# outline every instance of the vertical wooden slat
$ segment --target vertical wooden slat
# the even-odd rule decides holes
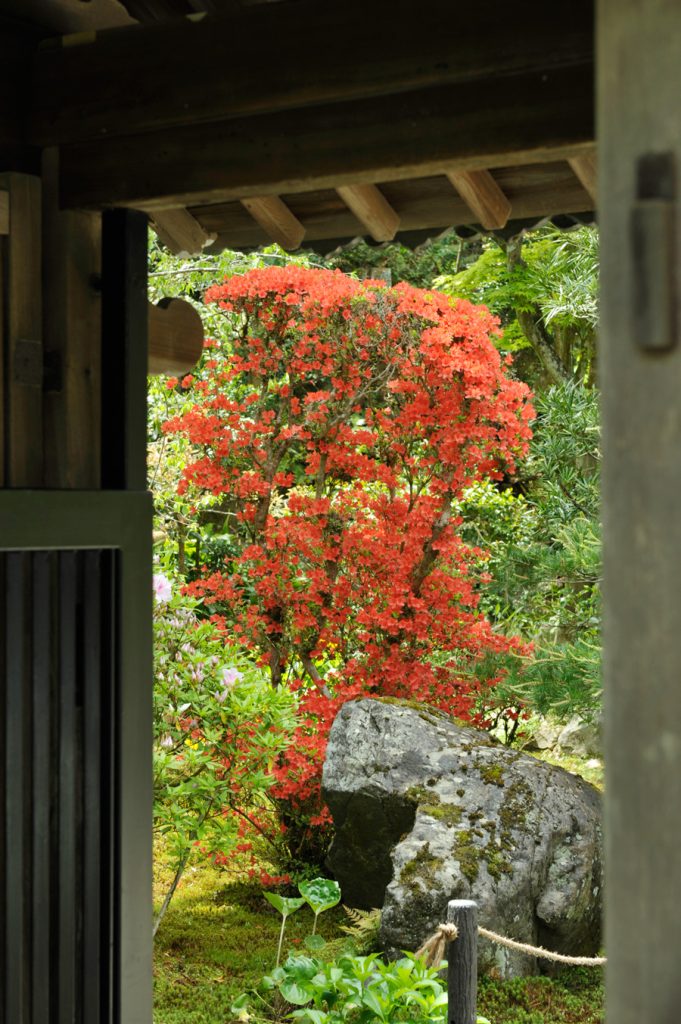
[[[102,882],[101,861],[111,853],[102,843],[101,811],[103,799],[101,762],[103,733],[106,726],[103,720],[101,695],[102,683],[101,610],[100,590],[101,552],[94,551],[83,554],[84,568],[83,610],[84,618],[83,640],[85,647],[84,651],[83,736],[84,787],[83,816],[84,825],[83,844],[84,875],[83,934],[83,979],[82,1010],[84,1021],[100,1022],[102,958]]]
[[[101,267],[101,214],[61,210],[58,205],[58,153],[48,149],[43,156],[43,275],[44,303],[43,332],[46,361],[44,437],[45,441],[45,486],[57,488],[97,488],[100,479],[101,391],[101,300],[98,284]]]
[[[1,749],[0,754],[0,1019],[7,1015],[7,952],[6,948],[7,928],[5,923],[7,919],[6,882],[7,874],[8,838],[6,816],[6,786],[8,771],[6,749]],[[7,556],[0,550],[0,722],[8,723],[7,688],[6,582],[7,572]],[[8,725],[3,726],[3,747],[4,745],[4,732]]]
[[[30,864],[30,845],[27,834],[26,808],[28,804],[27,786],[31,784],[28,768],[26,696],[30,691],[27,685],[28,667],[25,607],[27,596],[26,576],[28,555],[13,553],[7,556],[6,598],[4,627],[6,639],[6,705],[4,753],[7,767],[5,782],[5,816],[4,827],[6,839],[5,898],[5,1020],[14,1024],[29,1024],[30,1003],[29,998],[30,933],[27,920],[27,892],[29,880],[27,868]]]
[[[7,239],[0,237],[0,488],[4,488],[6,484],[6,429],[5,424],[7,413],[7,398],[5,374],[6,352],[6,279],[7,251]]]
[[[116,798],[116,760],[115,756],[118,734],[117,687],[115,663],[116,659],[115,639],[116,635],[116,587],[118,551],[103,551],[101,566],[101,656],[102,678],[101,701],[102,736],[101,779],[102,794],[101,833],[102,849],[108,852],[102,863],[102,968],[103,988],[101,994],[102,1024],[116,1024],[120,1018],[114,1016],[114,1004],[119,982],[118,931],[118,902],[115,895],[118,877],[118,853],[115,839],[117,815]]]
[[[42,486],[43,480],[42,341],[41,270],[41,188],[39,179],[28,175],[7,174],[0,183],[9,187],[10,231],[8,238],[6,316],[7,325],[5,398],[7,403],[6,430],[6,448],[7,452],[6,483],[12,487]]]
[[[77,730],[75,709],[76,689],[76,610],[77,576],[76,556],[74,552],[61,552],[59,558],[59,807],[58,849],[59,877],[59,937],[58,960],[59,1021],[71,1023],[76,1021],[76,948],[78,923],[77,832],[76,782],[77,766]]]
[[[51,892],[51,861],[53,853],[51,841],[51,803],[53,771],[52,752],[52,704],[51,683],[52,631],[51,554],[42,552],[31,555],[33,588],[32,608],[33,649],[32,654],[32,708],[33,766],[32,804],[33,822],[32,936],[33,1010],[32,1024],[50,1024],[51,975],[50,962],[50,941],[52,921]]]
[[[147,330],[147,216],[137,211],[116,208],[103,214],[102,233],[102,488],[144,490],[146,486],[146,418]]]
[[[678,597],[681,577],[681,225],[681,4],[673,0],[598,0],[598,87],[599,225],[601,233],[601,317],[599,365],[603,408],[605,761],[607,770],[605,813],[606,861],[605,877],[606,1017],[608,1024],[650,1024],[677,1019],[681,989],[679,972],[681,867],[681,601]],[[649,205],[652,221],[645,251],[637,247],[634,227]],[[659,292],[650,277],[663,246],[668,255]]]
[[[122,638],[119,651],[118,680],[120,691],[118,704],[117,777],[119,782],[120,902],[120,1019],[128,1024],[148,1024],[152,1014],[151,956],[152,952],[151,859],[151,835],[153,800],[152,769],[152,686],[153,670],[152,643],[151,536],[149,513],[144,511],[134,528],[134,541],[119,558],[118,635]]]

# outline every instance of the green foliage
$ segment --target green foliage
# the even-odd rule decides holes
[[[604,1017],[603,1006],[604,998],[602,969],[586,968],[567,968],[556,977],[518,978],[502,981],[489,977],[479,978],[478,995],[478,1008],[496,1024],[602,1024]]]
[[[155,1024],[227,1024],[236,1020],[229,1008],[244,989],[256,988],[262,976],[270,970],[272,951],[279,929],[278,921],[262,899],[260,885],[225,882],[225,875],[204,860],[188,869],[155,942]],[[566,970],[556,978],[519,978],[507,982],[484,977],[479,979],[478,1011],[495,1024],[601,1024],[603,1017],[603,971],[581,968]],[[287,930],[294,948],[303,942],[310,920],[304,912],[290,917]],[[332,940],[325,949],[335,946],[345,914],[338,907],[328,912],[326,932]],[[169,874],[163,870],[163,851],[159,848],[156,862],[157,892],[166,890]],[[418,1024],[417,1016],[409,1019]]]
[[[434,281],[434,286],[449,295],[484,303],[500,318],[505,332],[499,346],[505,351],[516,352],[531,347],[531,341],[519,320],[519,314],[526,313],[539,320],[547,339],[569,371],[579,379],[592,378],[595,361],[595,334],[598,321],[598,234],[595,228],[584,227],[568,232],[546,227],[526,234],[516,241],[521,258],[512,259],[513,243],[505,244],[493,238],[485,242],[482,253],[476,261],[455,274],[445,274]]]
[[[324,259],[325,265],[332,269],[337,268],[348,274],[355,274],[361,277],[381,277],[389,271],[391,283],[406,282],[416,287],[428,289],[433,286],[433,279],[438,275],[446,274],[460,262],[466,244],[452,231],[429,241],[413,250],[399,243],[389,243],[380,246],[370,245],[363,240],[359,240],[332,253]]]
[[[204,375],[206,362],[213,351],[207,346],[199,363],[183,381],[163,376],[148,377],[148,438],[149,485],[154,495],[155,517],[155,549],[164,564],[171,566],[183,578],[193,579],[205,559],[217,564],[227,555],[233,554],[230,529],[230,510],[221,508],[219,501],[211,495],[197,494],[191,500],[178,494],[178,485],[183,468],[189,460],[189,445],[182,435],[163,433],[161,427],[170,418],[183,415],[191,409],[196,401],[189,382]],[[292,256],[274,245],[255,253],[244,254],[228,250],[215,254],[187,257],[173,255],[160,245],[155,235],[149,232],[149,299],[155,303],[166,297],[180,297],[192,304],[201,317],[207,340],[222,333],[225,314],[214,304],[205,305],[203,298],[206,289],[216,281],[258,268],[291,264],[305,266],[313,265],[313,261],[304,254]]]
[[[298,888],[302,895],[313,911],[314,915],[313,936],[316,932],[317,920],[320,913],[330,909],[340,903],[341,893],[338,883],[332,880],[323,878],[316,878],[299,883]]]
[[[293,913],[307,903],[314,913],[314,920],[312,934],[306,938],[306,945],[312,950],[317,949],[324,945],[324,940],[315,934],[319,914],[331,909],[340,902],[341,895],[338,883],[332,880],[323,878],[316,878],[300,882],[298,888],[301,894],[301,898],[286,897],[270,892],[264,892],[265,899],[283,916],[275,966],[279,967],[282,946],[286,922],[289,915]]]
[[[278,969],[280,961],[282,945],[285,931],[285,927],[288,916],[302,907],[305,903],[305,898],[300,898],[284,897],[275,893],[265,892],[264,895],[266,900],[274,907],[278,910],[282,917],[281,927],[277,951],[276,966]]]
[[[410,1021],[416,1024],[445,1021],[447,994],[436,970],[425,966],[421,959],[410,955],[388,964],[374,954],[367,956],[343,955],[331,962],[305,956],[292,956],[261,982],[260,1013],[252,1013],[253,997],[245,994],[232,1006],[238,1020],[253,1021],[277,1019],[284,1008],[271,997],[278,994],[288,1007],[300,1007],[285,1014],[291,1019],[317,1024],[371,1024]]]
[[[350,939],[357,953],[367,953],[376,951],[378,947],[381,918],[381,908],[373,908],[367,911],[348,907],[344,907],[348,922],[340,926],[340,930]]]
[[[154,619],[155,641],[154,730],[154,825],[156,833],[165,837],[166,851],[176,864],[176,885],[198,843],[205,852],[224,858],[237,846],[240,819],[245,807],[251,810],[266,801],[271,766],[287,745],[296,723],[295,700],[286,689],[273,690],[262,672],[235,647],[227,647],[209,620],[199,618],[201,604],[185,596],[161,574],[155,576],[156,602]],[[172,888],[163,903],[163,913],[172,895]]]
[[[525,702],[542,713],[552,710],[564,719],[577,712],[588,718],[598,713],[600,706],[601,549],[599,515],[600,437],[597,392],[575,382],[552,388],[538,398],[534,438],[519,482],[526,493],[516,494],[511,489],[500,492],[484,482],[467,490],[460,506],[464,538],[489,552],[478,567],[485,584],[481,589],[481,607],[506,633],[519,633],[534,643],[534,655],[529,659],[498,659],[507,673],[497,692],[501,704]],[[487,674],[494,670],[489,663],[482,668]]]

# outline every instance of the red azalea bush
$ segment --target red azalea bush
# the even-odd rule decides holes
[[[182,432],[196,446],[197,458],[185,466],[181,489],[212,492],[231,516],[235,555],[190,586],[214,610],[218,623],[268,663],[273,686],[285,683],[299,690],[303,725],[276,771],[273,795],[318,824],[326,820],[319,796],[319,780],[328,730],[341,703],[358,695],[381,695],[422,701],[467,720],[481,715],[494,678],[479,682],[480,662],[518,647],[520,643],[497,634],[480,612],[472,568],[484,554],[463,544],[458,534],[457,502],[464,488],[480,478],[499,478],[526,449],[532,412],[526,385],[508,376],[505,363],[492,342],[499,323],[485,308],[407,286],[357,281],[338,272],[289,267],[250,271],[209,289],[205,298],[225,312],[226,336],[215,342],[204,378],[193,380],[194,408],[166,424],[166,430]]]

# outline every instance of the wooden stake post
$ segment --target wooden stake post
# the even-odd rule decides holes
[[[448,958],[448,1024],[476,1024],[477,980],[477,903],[469,900],[453,900],[448,903],[447,914],[447,922],[455,925],[458,931],[458,937],[449,945]]]

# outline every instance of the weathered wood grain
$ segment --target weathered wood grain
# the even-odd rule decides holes
[[[43,359],[41,273],[41,187],[39,178],[12,173],[0,176],[0,187],[9,192],[9,214],[11,230],[6,243],[6,321],[5,396],[6,407],[5,430],[6,470],[5,485],[11,487],[40,487],[43,482],[43,423],[42,378]]]
[[[47,150],[43,160],[43,258],[45,294],[43,328],[47,373],[45,381],[45,466],[46,486],[60,489],[97,487],[100,479],[101,387],[101,301],[98,284],[101,269],[101,215],[94,213],[59,210],[57,200],[58,157],[55,150]]]
[[[359,185],[342,186],[337,189],[339,195],[361,224],[375,241],[384,242],[392,240],[397,232],[400,222],[400,217],[387,201],[379,189],[374,185]]]
[[[597,168],[596,151],[590,153],[585,153],[575,157],[570,158],[568,162],[573,171],[596,205],[597,199]]]
[[[9,193],[5,190],[0,190],[0,235],[7,235],[9,232]]]
[[[449,171],[447,176],[474,215],[474,219],[487,229],[499,229],[504,227],[508,220],[511,212],[511,204],[488,170],[477,170],[469,171]]]
[[[513,219],[525,221],[559,213],[577,213],[591,211],[594,205],[564,160],[559,162],[494,169],[494,176],[513,205]],[[471,222],[470,210],[443,175],[382,183],[381,190],[400,217],[400,233],[431,229],[435,232]],[[352,238],[360,229],[356,219],[334,189],[329,189],[281,196],[306,229],[306,244]],[[218,235],[214,248],[247,248],[267,244],[268,236],[250,217],[239,201],[192,208],[193,215],[198,218],[207,230]]]
[[[448,966],[448,1000],[447,1019],[448,1024],[476,1024],[477,980],[478,910],[476,902],[469,900],[451,900],[447,906],[447,922],[456,926],[458,933],[457,938],[450,944],[447,952]]]
[[[602,397],[604,481],[604,619],[605,759],[608,777],[605,806],[606,867],[605,876],[606,1020],[612,1024],[642,1024],[675,1019],[679,1000],[679,957],[681,922],[676,896],[681,890],[681,689],[678,678],[681,661],[681,517],[678,510],[681,491],[681,260],[679,204],[681,181],[681,6],[673,0],[601,0],[599,7],[599,222],[601,233],[601,310],[599,369]],[[674,230],[673,284],[664,295],[636,287],[644,254],[633,245],[632,214],[646,201],[669,204]],[[646,328],[659,337],[659,322],[673,319],[671,346],[660,352],[645,348]],[[660,163],[661,174],[653,173],[641,190],[640,169]]]
[[[462,12],[448,0],[434,0],[420,7],[417,18],[410,0],[347,0],[342,4],[320,4],[315,0],[302,0],[289,4],[267,4],[223,15],[101,31],[94,41],[78,46],[44,48],[37,56],[34,73],[35,106],[29,138],[42,145],[138,133],[246,115],[370,97],[533,72],[547,76],[570,65],[593,65],[593,0],[575,0],[569,5],[558,3],[543,6],[540,18],[534,0],[500,6],[495,0],[483,0]]]
[[[179,299],[167,299],[156,305],[148,304],[148,374],[185,374],[194,368],[202,354],[204,337],[202,321],[197,311],[186,301]]]
[[[278,196],[255,196],[241,200],[243,206],[265,233],[269,240],[275,242],[287,250],[296,250],[300,245],[305,235],[305,228]]]
[[[154,213],[152,225],[162,243],[168,247],[175,254],[185,253],[189,255],[200,254],[206,246],[210,245],[215,236],[207,232],[196,219],[183,208],[160,210]]]
[[[200,124],[153,134],[108,139],[62,147],[61,200],[66,207],[129,205],[151,208],[305,191],[310,189],[391,181],[461,169],[467,170],[569,158],[594,144],[592,69],[587,64],[558,70],[549,76],[529,75],[402,93],[397,104],[393,96],[335,104],[206,125]]]

